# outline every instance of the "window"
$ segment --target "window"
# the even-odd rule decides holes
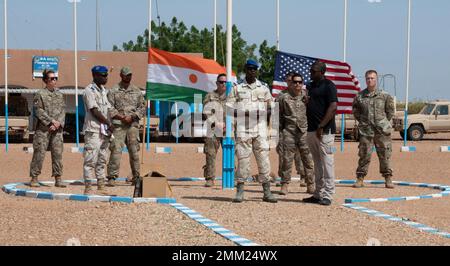
[[[449,114],[448,105],[439,105],[441,106],[437,106],[435,114],[440,115],[447,115]]]

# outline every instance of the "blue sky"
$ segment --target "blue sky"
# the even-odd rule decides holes
[[[347,62],[351,64],[356,75],[363,76],[365,71],[370,68],[377,69],[380,74],[394,74],[397,79],[397,97],[403,101],[405,96],[406,76],[406,56],[407,0],[383,0],[379,3],[371,3],[367,0],[349,0]],[[450,36],[446,30],[446,26],[450,25],[450,0],[412,0],[413,5],[412,14],[411,69],[410,100],[419,99],[429,100],[438,99],[450,99],[450,70],[448,66],[450,61]],[[335,60],[343,60],[343,0],[280,0],[281,17],[280,34],[281,50],[298,54]],[[10,49],[73,49],[73,30],[72,4],[65,0],[8,0],[9,45]],[[111,50],[113,45],[133,39],[147,27],[148,15],[148,0],[100,0],[101,50]],[[235,0],[233,5],[234,13],[234,20],[247,42],[259,44],[266,39],[274,46],[276,37],[275,30],[275,0]],[[213,21],[213,0],[158,0],[159,12],[162,21],[170,21],[174,15],[189,26],[194,25],[199,28],[212,27]],[[95,50],[95,0],[82,0],[78,5],[79,50]],[[226,25],[226,0],[218,0],[218,24]],[[394,95],[394,89],[392,79],[386,81],[386,89]],[[156,0],[153,0],[153,15],[156,20]],[[3,34],[3,11],[0,25]],[[3,35],[0,46],[3,49]]]

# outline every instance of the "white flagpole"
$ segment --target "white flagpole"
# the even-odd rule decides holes
[[[216,27],[217,23],[217,0],[214,0],[214,26],[213,30],[214,34],[214,60],[217,61],[217,31]]]
[[[149,151],[150,149],[150,106],[150,101],[148,98],[146,102],[147,107],[146,114],[144,117],[143,130],[143,134],[141,152],[141,164],[144,164],[144,143],[146,143],[146,150]],[[150,53],[151,45],[151,34],[152,26],[151,28],[152,14],[152,1],[150,0],[148,2],[148,14],[149,18],[148,23],[148,53]],[[147,97],[147,91],[146,93],[146,99]]]
[[[346,62],[347,60],[347,26],[348,6],[348,0],[344,0],[344,24],[343,43],[343,61]],[[341,142],[340,149],[341,147],[341,152],[344,152],[344,146],[345,126],[345,114],[342,114],[341,123]]]
[[[404,134],[404,146],[407,146],[407,140],[408,118],[408,106],[409,94],[410,72],[410,52],[411,30],[411,0],[408,0],[408,8],[407,29],[407,54],[406,75],[406,90],[405,105]]]
[[[280,0],[276,0],[276,43],[277,51],[281,50],[280,49],[280,18],[279,14],[280,10]]]
[[[231,138],[231,133],[232,129],[231,125],[231,119],[228,114],[226,117],[226,136],[223,141],[223,147],[222,170],[222,189],[226,190],[235,188],[234,187],[234,144]],[[232,89],[232,24],[232,0],[227,0],[227,48],[226,63],[227,85],[227,90],[226,95],[228,96]]]
[[[73,8],[74,38],[74,65],[75,87],[75,97],[76,119],[76,145],[78,149],[79,147],[79,121],[78,100],[78,54],[77,33],[77,2],[80,0],[73,0]]]
[[[4,65],[5,71],[4,69],[5,81],[5,149],[6,153],[8,153],[9,137],[9,132],[8,127],[9,129],[8,120],[8,44],[7,23],[7,0],[4,0]]]

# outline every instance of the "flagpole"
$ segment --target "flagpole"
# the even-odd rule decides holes
[[[280,7],[280,0],[276,0],[276,43],[277,51],[281,50],[280,49],[280,19],[279,15]]]
[[[76,147],[79,148],[79,120],[78,99],[78,54],[77,33],[77,2],[80,0],[73,0],[73,5],[74,3],[73,9],[74,35],[74,65],[75,87],[75,99],[76,119]]]
[[[7,0],[4,0],[4,65],[5,71],[4,69],[5,81],[5,150],[7,154],[8,152],[9,138],[9,132],[8,127],[9,129],[8,120],[8,51],[7,53],[8,48],[8,44],[7,23]]]
[[[178,111],[178,107],[177,102],[175,102],[175,106],[176,114],[175,112],[176,118],[175,116],[176,122],[176,144],[180,143],[179,142],[179,126]]]
[[[213,29],[214,35],[214,53],[214,61],[218,62],[217,61],[217,31],[216,27],[217,23],[217,0],[214,0],[214,25]]]
[[[346,62],[347,60],[347,25],[348,5],[348,0],[344,0],[344,19],[343,48],[343,61]],[[345,113],[342,114],[341,123],[341,142],[340,146],[341,152],[344,152],[344,146],[345,126]]]
[[[408,119],[408,106],[409,92],[410,72],[410,50],[411,30],[411,0],[408,0],[408,8],[407,29],[407,54],[406,75],[406,91],[405,104],[404,133],[404,146],[407,146],[407,139]]]
[[[149,151],[150,149],[150,118],[151,120],[150,111],[151,105],[149,96],[146,92],[147,104],[147,113],[145,117],[144,115],[144,136],[145,134],[146,132],[146,150]],[[151,23],[152,19],[152,0],[148,0],[148,5],[149,11],[148,9],[149,14],[148,29],[148,52],[150,55],[151,51],[151,37],[152,27]],[[142,151],[142,153],[142,158],[144,155]],[[144,161],[144,159],[142,159],[142,164]],[[143,145],[144,143],[144,137],[143,138]]]
[[[228,114],[226,117],[226,136],[223,141],[223,148],[222,171],[222,189],[225,190],[234,189],[234,143],[231,137],[231,133],[232,127],[231,118]],[[232,88],[232,0],[227,0],[227,45],[226,68],[227,80],[226,93],[227,97],[230,93]]]

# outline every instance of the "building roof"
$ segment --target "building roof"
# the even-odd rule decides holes
[[[142,89],[146,87],[148,63],[148,52],[124,52],[90,51],[78,51],[78,86],[84,88],[92,82],[91,68],[96,65],[102,65],[107,66],[110,72],[109,78],[106,87],[111,87],[120,81],[120,69],[124,66],[130,66],[133,70],[133,83]],[[32,62],[33,56],[59,56],[58,87],[63,88],[75,88],[74,59],[74,52],[65,50],[17,50],[11,49],[7,51],[9,56],[8,63],[8,84],[15,84],[7,87],[16,88],[25,88],[32,89],[43,88],[44,84],[40,78],[33,79]],[[2,59],[0,65],[0,87],[4,88],[4,50],[0,50],[0,58]],[[203,57],[202,53],[190,53],[191,56]]]

